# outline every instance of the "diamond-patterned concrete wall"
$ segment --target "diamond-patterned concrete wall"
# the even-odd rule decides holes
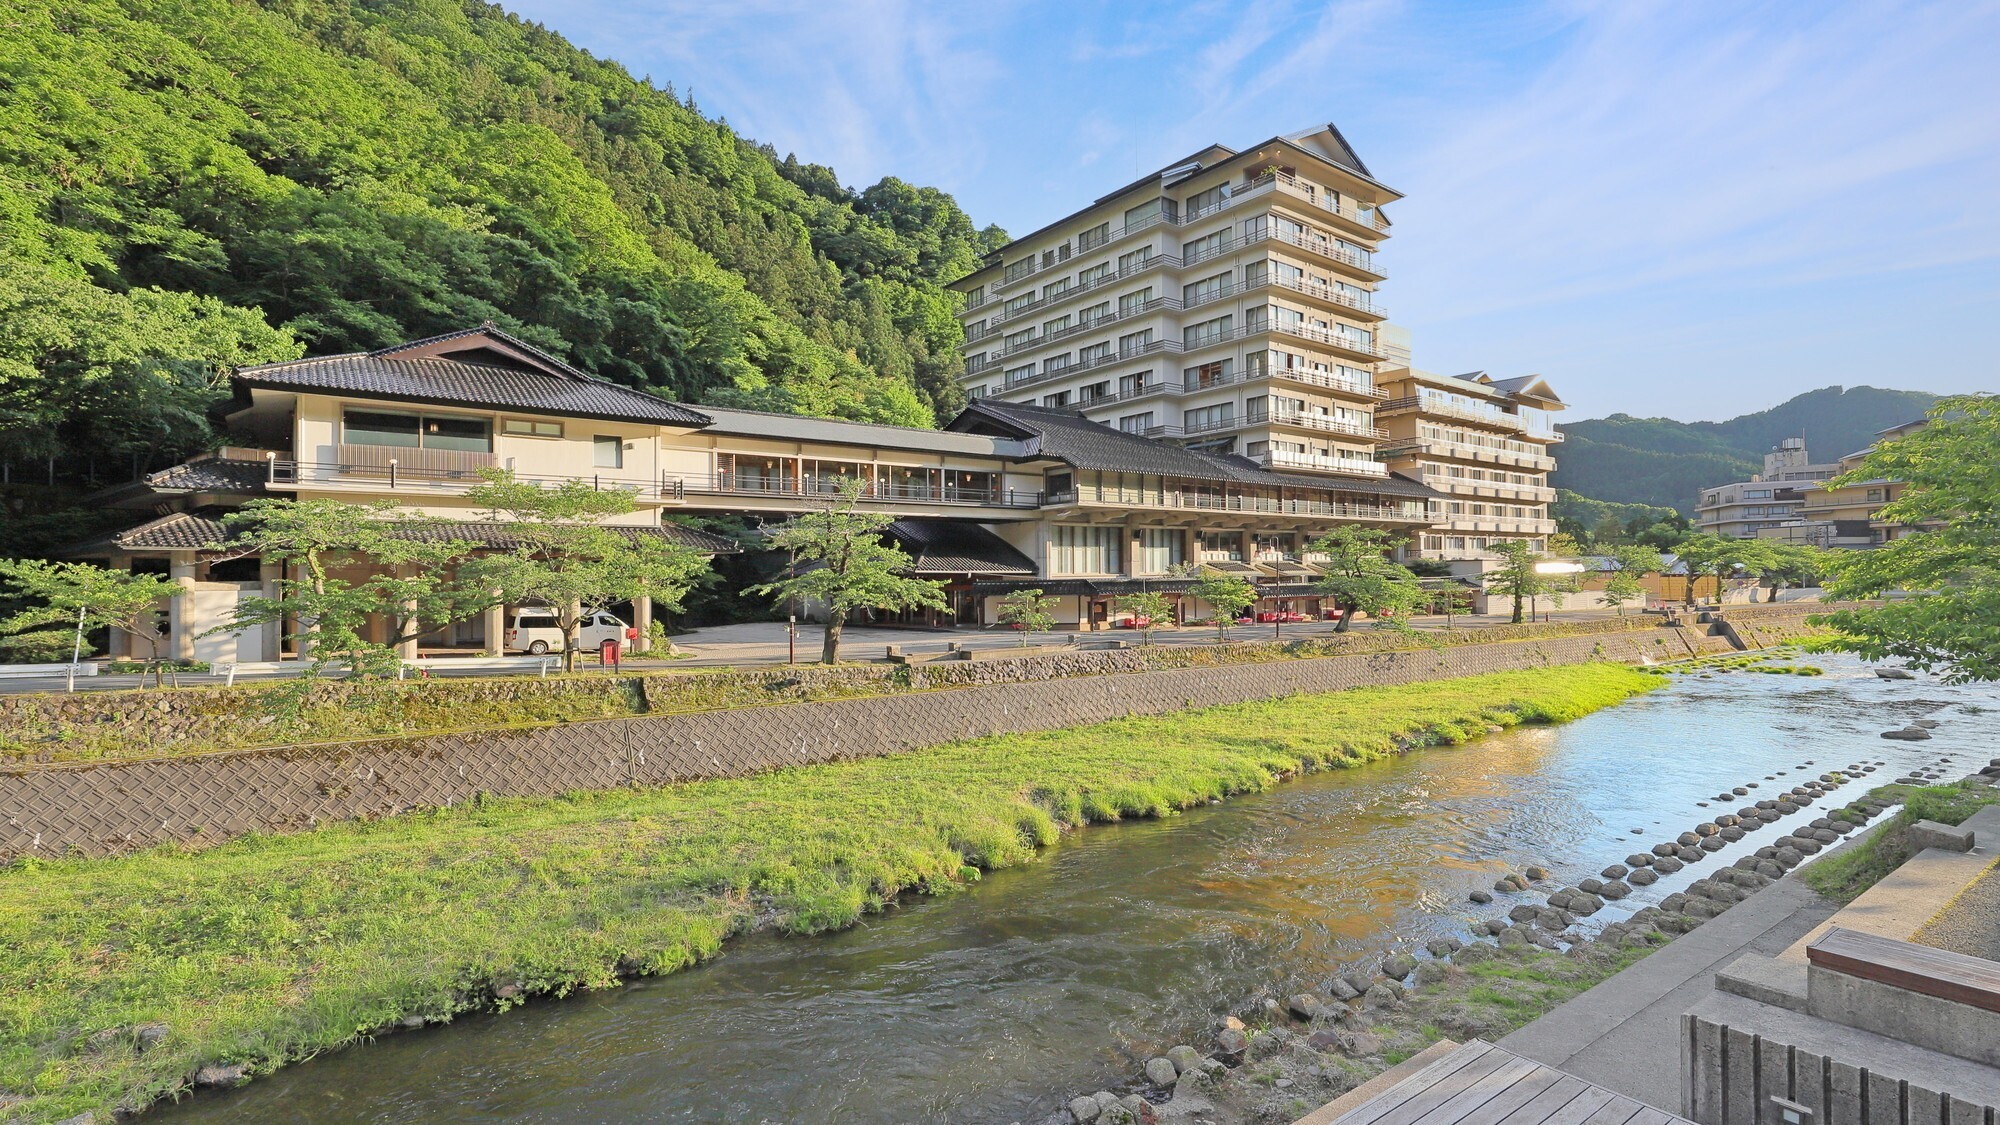
[[[980,686],[897,695],[649,717],[601,720],[509,731],[410,738],[81,766],[40,766],[0,771],[0,860],[25,855],[105,855],[167,842],[214,843],[245,832],[297,830],[319,823],[462,803],[479,795],[538,795],[749,774],[779,767],[893,753],[997,733],[1053,729],[1133,715],[1315,692],[1596,660],[1663,661],[1712,650],[1720,638],[1689,636],[1689,630],[1663,628],[1615,634]]]

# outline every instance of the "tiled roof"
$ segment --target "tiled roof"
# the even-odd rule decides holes
[[[222,518],[226,513],[220,509],[208,508],[190,512],[174,513],[113,534],[107,542],[120,550],[202,550],[226,541],[230,533]],[[510,524],[471,521],[440,524],[426,524],[390,529],[398,538],[438,542],[465,540],[498,550],[521,545]],[[733,553],[738,549],[732,540],[693,528],[670,523],[658,526],[614,528],[630,538],[657,537],[707,554]]]
[[[261,493],[271,471],[267,462],[213,457],[177,465],[147,475],[144,479],[145,484],[156,490]]]
[[[1269,471],[1243,456],[1209,454],[1127,433],[1088,419],[1076,411],[981,399],[973,401],[952,425],[953,429],[986,421],[1039,439],[1039,453],[1082,469],[1153,474],[1272,487],[1311,488],[1419,498],[1443,498],[1441,494],[1414,481],[1391,473],[1387,478],[1349,476],[1288,474]]]
[[[665,398],[591,377],[489,325],[373,351],[239,368],[233,377],[240,386],[293,390],[325,391],[424,404],[473,406],[615,420],[699,426],[709,423],[709,417]],[[490,339],[527,358],[518,364],[461,360],[450,355],[424,354],[422,350],[460,339]],[[468,354],[495,354],[489,349],[472,348]]]
[[[911,570],[918,573],[1010,575],[1034,575],[1035,567],[1031,560],[991,531],[975,523],[938,520],[898,520],[885,530],[914,560]]]

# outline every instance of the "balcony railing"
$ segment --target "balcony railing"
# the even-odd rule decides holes
[[[268,463],[268,483],[276,485],[345,485],[438,493],[462,492],[485,483],[481,469],[503,468],[491,454],[474,455],[456,467],[426,464],[424,458],[411,458],[407,454],[464,452],[339,445],[334,448],[343,461],[325,462],[271,459]],[[513,480],[540,486],[557,486],[576,481],[588,482],[596,491],[625,491],[639,500],[679,500],[678,485],[668,477],[655,478],[618,470],[589,474],[537,474],[514,471]],[[384,451],[391,455],[346,459],[350,450]]]
[[[1404,439],[1383,446],[1377,451],[1384,454],[1414,453],[1550,470],[1555,468],[1555,459],[1539,454],[1454,442],[1443,439],[1417,437]]]
[[[1374,399],[1387,398],[1387,392],[1368,384],[1330,373],[1298,368],[1272,368],[1269,373],[1270,377]]]
[[[952,485],[899,483],[878,479],[863,479],[860,498],[881,503],[940,504],[1017,509],[1041,507],[1045,492]],[[724,475],[665,477],[677,489],[676,496],[692,494],[813,499],[819,501],[839,499],[851,478],[804,479],[786,478],[775,479]]]
[[[1052,332],[1047,332],[1005,347],[992,355],[1004,359],[1034,351],[1052,344],[1104,329],[1108,326],[1183,307],[1178,299],[1166,297],[1156,297],[1148,301]]]
[[[1304,469],[1366,476],[1385,477],[1388,472],[1386,465],[1373,459],[1327,456],[1279,450],[1272,450],[1259,455],[1254,459],[1268,469]]]
[[[1424,504],[1375,505],[1259,495],[1223,494],[1175,489],[1154,490],[1083,485],[1071,491],[1049,495],[1048,505],[1097,504],[1189,510],[1308,516],[1323,518],[1425,524],[1436,521],[1436,509]]]
[[[1252,407],[1246,413],[1243,420],[1244,425],[1269,424],[1303,428],[1370,439],[1380,439],[1387,437],[1387,432],[1381,428],[1349,422],[1326,416],[1298,410],[1269,410]]]

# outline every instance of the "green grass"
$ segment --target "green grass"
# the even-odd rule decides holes
[[[1227,794],[1262,790],[1296,771],[1360,765],[1412,745],[1460,743],[1497,724],[1570,720],[1665,682],[1625,665],[1591,664],[1233,705],[1044,733],[993,737],[909,754],[672,787],[535,800],[517,799],[288,835],[243,838],[196,854],[164,849],[110,860],[20,861],[0,875],[0,1091],[32,1097],[19,1111],[46,1118],[170,1096],[205,1062],[242,1062],[260,1071],[361,1038],[410,1013],[436,1019],[491,1005],[506,984],[530,994],[612,986],[622,972],[672,972],[713,954],[729,934],[767,925],[802,934],[847,925],[903,892],[955,887],[967,866],[993,869],[1023,862],[1067,828],[1087,821],[1162,815]],[[93,1052],[90,1035],[150,1020],[171,1025],[165,1042],[140,1055],[121,1043]]]
[[[1917,821],[1928,820],[1956,826],[1985,806],[2000,801],[2000,792],[1981,785],[1959,783],[1951,785],[1923,787],[1892,785],[1875,789],[1872,794],[1904,801],[1904,807],[1865,841],[1803,868],[1799,876],[1818,893],[1843,904],[1851,902],[1907,860],[1912,853],[1905,830]]]

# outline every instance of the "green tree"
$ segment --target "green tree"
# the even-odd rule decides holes
[[[1000,598],[996,607],[996,615],[999,623],[1013,626],[1020,631],[1022,647],[1028,647],[1032,633],[1050,631],[1056,623],[1052,611],[1059,598],[1045,594],[1038,588],[1012,591]]]
[[[1659,573],[1664,565],[1660,552],[1648,547],[1637,545],[1616,546],[1605,554],[1611,567],[1606,573],[1605,586],[1598,599],[1600,604],[1617,607],[1622,617],[1626,603],[1644,595],[1645,589],[1642,580],[1646,575]]]
[[[56,626],[76,636],[102,628],[117,631],[144,645],[156,685],[160,682],[159,635],[156,625],[159,608],[185,592],[180,584],[161,576],[110,570],[85,563],[30,560],[0,560],[0,581],[4,581],[13,595],[35,603],[0,622],[0,633],[21,634]]]
[[[238,601],[229,621],[210,632],[227,633],[295,619],[315,674],[338,662],[358,676],[394,674],[399,664],[398,646],[446,624],[475,615],[496,602],[490,589],[463,576],[475,544],[450,537],[450,523],[410,514],[393,501],[359,504],[330,499],[255,499],[224,519],[230,536],[209,548],[241,557],[254,556],[278,568],[277,597],[251,596]],[[387,641],[371,640],[369,623],[378,616],[389,622]],[[352,577],[356,568],[369,572],[366,577]]]
[[[1833,563],[1828,550],[1810,545],[1765,541],[1764,546],[1770,557],[1761,574],[1763,584],[1771,590],[1766,600],[1776,602],[1782,589],[1815,585],[1830,571]]]
[[[483,483],[469,490],[466,496],[495,522],[504,524],[509,545],[466,561],[459,567],[465,587],[485,591],[495,600],[546,606],[563,632],[565,670],[574,671],[581,623],[618,602],[646,598],[669,611],[679,611],[684,596],[708,568],[702,554],[636,528],[609,525],[605,522],[635,511],[633,494],[621,489],[598,490],[588,481],[571,478],[552,488],[517,480],[510,470],[482,469]]]
[[[1387,557],[1397,538],[1384,530],[1343,524],[1311,542],[1306,550],[1324,556],[1319,564],[1325,575],[1315,586],[1343,612],[1335,632],[1347,632],[1355,613],[1367,613],[1380,624],[1409,630],[1408,616],[1420,611],[1430,600],[1413,571]]]
[[[1193,597],[1207,602],[1213,607],[1220,640],[1227,640],[1230,626],[1237,616],[1256,603],[1258,596],[1254,586],[1242,578],[1210,570],[1197,579],[1188,591]]]
[[[1898,658],[1924,670],[1940,670],[1949,682],[2000,680],[2000,397],[1977,395],[1941,400],[1930,412],[1929,426],[1875,447],[1854,471],[1829,483],[1838,487],[1879,479],[1905,482],[1901,494],[1879,511],[1878,518],[1912,529],[1874,550],[1843,553],[1826,593],[1835,599],[1864,599],[1899,592],[1905,595],[1868,608],[1838,610],[1819,619],[1840,630],[1833,644],[1871,660]]]
[[[883,532],[895,519],[894,514],[859,510],[861,481],[849,484],[840,499],[824,509],[801,514],[768,530],[767,542],[773,550],[788,552],[795,561],[792,570],[779,580],[754,586],[745,592],[817,604],[827,611],[821,663],[837,664],[840,635],[847,615],[857,608],[870,607],[893,611],[946,607],[942,582],[906,577],[912,559],[897,545],[883,541]]]
[[[1482,577],[1488,591],[1512,599],[1511,621],[1517,625],[1525,620],[1527,606],[1532,599],[1556,593],[1559,585],[1557,578],[1541,568],[1547,559],[1535,552],[1526,540],[1504,540],[1492,545],[1491,549],[1500,556],[1500,566]]]
[[[1689,537],[1675,549],[1680,561],[1686,564],[1685,605],[1694,606],[1697,582],[1703,577],[1715,577],[1717,589],[1717,600],[1720,605],[1727,580],[1734,576],[1756,577],[1779,563],[1771,543],[1756,539],[1736,539],[1704,533]]]
[[[1142,631],[1143,642],[1149,646],[1152,642],[1153,633],[1161,621],[1170,619],[1174,606],[1167,596],[1156,591],[1146,590],[1116,598],[1116,605],[1119,610],[1133,615],[1135,622],[1144,621],[1136,627]]]

